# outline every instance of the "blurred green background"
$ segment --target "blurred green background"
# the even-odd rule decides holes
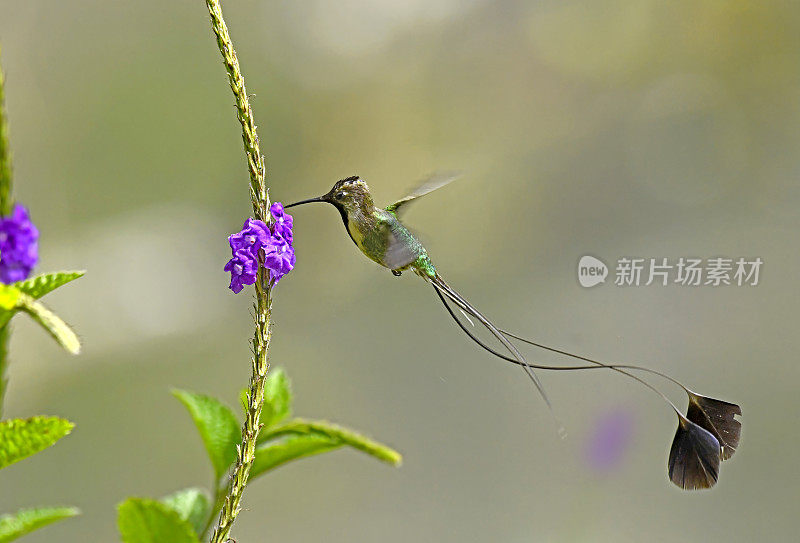
[[[294,210],[298,268],[275,291],[272,363],[286,367],[294,383],[297,415],[332,418],[401,449],[406,461],[398,471],[347,450],[289,465],[249,486],[234,534],[238,541],[787,541],[797,536],[798,478],[797,252],[800,152],[800,3],[775,1],[675,0],[504,2],[439,0],[312,2],[226,1],[224,9],[253,100],[273,198],[287,202],[320,194],[339,178],[358,173],[369,182],[378,202],[390,202],[431,171],[461,169],[465,178],[415,204],[406,221],[420,232],[444,277],[498,323],[543,341],[613,362],[644,363],[672,374],[700,392],[740,403],[744,411],[743,443],[712,492],[687,493],[673,487],[665,472],[676,417],[646,391],[609,372],[540,374],[570,434],[560,441],[549,415],[522,372],[477,350],[450,322],[430,288],[411,275],[397,279],[356,252],[333,208],[308,206]],[[51,450],[0,474],[0,512],[42,504],[77,504],[85,514],[32,535],[25,541],[115,541],[115,505],[128,495],[159,496],[189,485],[209,485],[211,470],[189,417],[168,391],[174,386],[220,396],[233,406],[249,377],[250,297],[226,290],[227,237],[249,213],[246,169],[232,99],[203,1],[2,1],[0,29],[18,199],[30,207],[41,232],[41,270],[87,268],[87,276],[47,299],[81,333],[86,351],[70,359],[32,323],[17,318],[12,344],[7,416],[64,415],[78,424],[73,434]],[[619,257],[761,257],[765,263],[757,287],[579,287],[575,264],[586,253],[612,264]],[[600,474],[587,464],[585,448],[597,419],[620,408],[633,413],[633,440],[620,467]],[[530,353],[539,362],[556,362],[552,355]]]

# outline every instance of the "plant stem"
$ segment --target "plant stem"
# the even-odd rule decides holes
[[[3,408],[6,390],[8,381],[6,376],[8,348],[10,333],[10,323],[7,323],[0,328],[0,420],[2,419],[3,413]]]
[[[8,141],[8,126],[5,111],[4,76],[0,65],[0,215],[5,216],[10,215],[12,203],[10,194],[12,181],[11,168],[11,159]],[[7,383],[6,372],[8,363],[7,358],[11,324],[7,323],[0,328],[0,418],[2,418],[4,400]]]
[[[267,222],[272,222],[268,212],[270,203],[265,184],[265,170],[264,157],[261,155],[254,116],[248,97],[243,76],[240,69],[237,56],[224,20],[219,0],[206,0],[210,15],[212,25],[229,79],[230,85],[236,101],[237,115],[243,130],[242,135],[245,152],[247,156],[250,179],[250,190],[255,218]]]
[[[249,472],[254,459],[258,433],[261,425],[260,418],[264,401],[264,387],[269,365],[267,356],[271,335],[271,288],[265,267],[260,266],[258,280],[255,285],[256,299],[254,316],[255,326],[253,341],[252,373],[249,386],[247,410],[242,430],[242,442],[237,448],[237,457],[227,494],[224,499],[217,524],[211,539],[212,543],[224,543],[228,541],[232,526],[240,510],[240,501],[249,476]],[[253,112],[248,99],[245,84],[227,27],[224,21],[219,0],[206,0],[211,22],[235,98],[238,118],[242,126],[242,136],[250,178],[250,194],[255,218],[268,223],[272,221],[269,212],[270,203],[265,181],[265,162],[260,150]]]
[[[11,174],[11,158],[8,140],[8,125],[5,112],[4,79],[2,68],[0,66],[0,215],[5,216],[10,214],[12,205],[11,196],[12,175]]]

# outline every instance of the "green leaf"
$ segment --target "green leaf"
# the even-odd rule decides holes
[[[255,460],[250,472],[251,478],[262,474],[289,461],[329,451],[345,445],[366,453],[382,461],[398,466],[402,461],[402,456],[396,451],[387,446],[351,430],[323,421],[310,421],[302,419],[294,419],[288,422],[264,432],[260,438],[262,444],[257,447]]]
[[[254,478],[287,462],[333,450],[343,445],[341,441],[317,434],[310,435],[299,435],[287,438],[286,440],[257,447],[255,458],[250,471],[250,479]]]
[[[86,272],[82,270],[80,271],[62,271],[43,274],[21,281],[12,284],[12,286],[35,299],[39,298],[61,286],[83,276]]]
[[[187,488],[176,492],[161,499],[160,501],[176,512],[184,520],[188,521],[196,534],[202,533],[210,510],[210,502],[208,497],[202,489],[196,488]]]
[[[291,414],[291,408],[292,396],[289,379],[285,372],[282,368],[274,368],[269,374],[265,382],[264,405],[261,417],[261,421],[264,427],[269,427],[283,420]]]
[[[37,416],[27,419],[11,419],[0,422],[0,469],[43,450],[52,445],[71,431],[74,426],[70,421],[56,417]]]
[[[78,354],[80,351],[80,341],[76,335],[72,330],[63,320],[32,297],[26,294],[21,293],[19,298],[18,305],[20,309],[26,312],[48,332],[63,347],[72,354]]]
[[[59,508],[39,508],[22,510],[12,515],[3,515],[0,519],[0,543],[7,543],[49,524],[53,522],[74,516],[80,513],[79,509],[66,507]]]
[[[241,434],[238,421],[231,409],[212,397],[181,390],[172,390],[173,394],[185,405],[193,419],[200,434],[212,463],[217,477],[225,473],[236,458],[236,446],[240,440]]]
[[[27,312],[53,336],[66,350],[73,354],[77,354],[80,349],[80,343],[76,335],[65,322],[35,299],[83,275],[84,271],[75,271],[73,272],[59,272],[41,275],[9,285],[0,285],[0,326],[5,325],[17,311],[21,310]]]
[[[350,429],[333,424],[323,420],[309,420],[296,418],[276,427],[266,430],[259,435],[259,442],[265,442],[285,435],[322,435],[370,455],[382,461],[399,466],[402,462],[402,455],[390,447],[367,437]]]
[[[191,525],[187,520],[182,519],[178,513],[166,505],[154,500],[135,498],[130,498],[118,506],[118,527],[124,543],[200,543]]]

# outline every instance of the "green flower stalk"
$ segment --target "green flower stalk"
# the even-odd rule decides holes
[[[5,114],[4,75],[0,66],[0,215],[5,216],[11,212],[11,159],[8,141],[8,125]],[[7,360],[9,337],[9,323],[5,323],[0,328],[0,417],[2,417],[4,399],[7,382],[6,377]]]
[[[64,321],[38,301],[42,296],[82,276],[84,272],[57,272],[28,277],[38,260],[38,230],[30,220],[27,210],[11,198],[12,174],[7,123],[4,106],[4,78],[0,68],[0,420],[3,414],[3,403],[7,385],[6,372],[11,320],[16,313],[26,313],[43,328],[70,353],[77,354],[80,349],[80,340]],[[43,451],[70,433],[74,425],[70,421],[57,417],[34,416],[26,419],[6,419],[0,421],[0,469]],[[14,513],[0,515],[0,542],[9,542],[54,522],[80,514],[77,509],[66,507],[25,508]]]
[[[232,473],[228,491],[224,499],[217,524],[211,539],[212,543],[224,543],[228,541],[232,526],[240,510],[240,503],[255,456],[257,441],[264,398],[265,381],[269,368],[267,356],[271,335],[271,291],[268,271],[263,267],[259,267],[255,289],[256,299],[254,315],[255,329],[253,340],[252,374],[247,395],[247,407],[242,432],[242,442],[237,448],[237,459]],[[260,149],[253,112],[249,102],[244,80],[228,30],[223,18],[222,9],[218,0],[206,0],[211,22],[229,79],[230,85],[236,102],[237,116],[242,126],[242,136],[250,178],[250,189],[254,218],[268,224],[273,221],[269,212],[270,202],[265,182],[265,164]]]
[[[270,202],[265,183],[265,167],[264,158],[260,151],[254,116],[248,97],[243,76],[238,61],[227,27],[224,21],[221,6],[218,0],[206,0],[207,6],[210,14],[212,27],[216,35],[218,44],[229,79],[230,85],[236,101],[237,116],[242,126],[243,132],[242,137],[249,168],[251,197],[255,219],[271,224],[271,217],[269,213]]]
[[[4,102],[5,104],[4,87],[4,75],[0,67],[0,215],[5,216],[10,214],[12,205],[11,196],[11,158],[8,140],[8,125],[5,115]]]
[[[2,419],[3,411],[3,406],[7,384],[6,372],[10,330],[10,325],[7,323],[0,328],[0,419]]]

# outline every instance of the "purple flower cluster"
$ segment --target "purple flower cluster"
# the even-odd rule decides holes
[[[38,260],[38,242],[39,232],[30,219],[27,211],[21,204],[16,204],[10,216],[0,218],[0,281],[7,284],[26,279]]]
[[[276,201],[269,209],[274,219],[272,229],[260,220],[247,219],[241,231],[228,237],[232,253],[232,257],[225,266],[224,270],[231,273],[230,289],[235,293],[241,292],[244,285],[254,284],[257,279],[260,255],[262,257],[264,267],[269,270],[271,282],[275,283],[295,267],[296,258],[292,245],[293,237],[292,233],[293,221],[291,215],[286,214],[281,203]]]
[[[621,464],[628,450],[632,444],[635,424],[632,412],[622,408],[619,408],[603,414],[597,418],[593,433],[587,445],[586,454],[589,465],[597,472],[608,472]]]

